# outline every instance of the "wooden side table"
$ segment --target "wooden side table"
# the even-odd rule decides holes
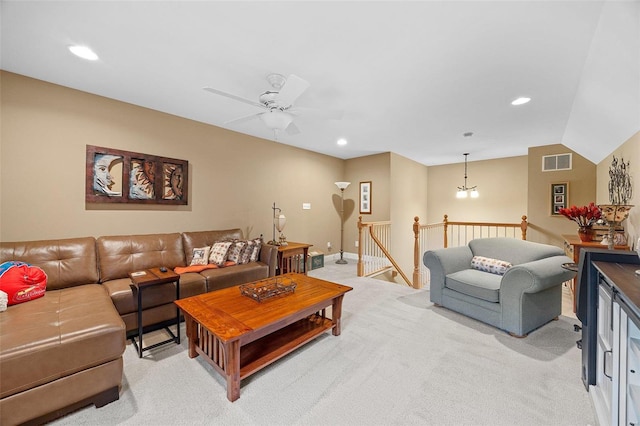
[[[288,242],[287,245],[278,246],[278,268],[277,275],[279,275],[290,272],[307,274],[307,261],[308,249],[313,245],[304,243]],[[300,270],[300,260],[302,260],[302,270]]]
[[[167,343],[174,342],[180,345],[180,310],[176,306],[176,334],[173,333],[168,326],[164,327],[172,338],[154,344],[143,348],[142,297],[143,291],[158,285],[170,283],[175,283],[176,291],[176,300],[180,300],[180,291],[179,286],[180,276],[169,269],[162,271],[158,268],[152,268],[147,270],[133,272],[129,274],[133,286],[137,291],[137,309],[138,341],[136,341],[136,336],[132,336],[131,339],[141,359],[143,355],[143,352]]]
[[[563,234],[565,254],[572,259],[575,264],[579,264],[580,250],[582,248],[590,248],[605,249],[608,247],[596,241],[586,242],[581,241],[577,235],[569,234]],[[573,298],[573,312],[576,313],[577,302],[576,298],[577,292],[577,276],[571,280],[570,288]],[[627,251],[631,249],[627,244],[622,246],[614,246],[614,250],[623,250]]]

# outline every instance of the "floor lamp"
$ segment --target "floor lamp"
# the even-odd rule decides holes
[[[349,263],[343,258],[343,250],[344,228],[344,191],[350,184],[350,182],[335,182],[336,186],[341,190],[341,209],[340,213],[341,221],[341,230],[340,253],[340,258],[334,263],[339,264],[345,264]]]

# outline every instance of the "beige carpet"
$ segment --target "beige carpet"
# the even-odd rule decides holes
[[[88,407],[55,422],[60,425],[185,425],[189,424],[260,425],[407,425],[592,425],[596,423],[589,397],[580,380],[580,353],[574,342],[580,337],[573,330],[575,319],[564,316],[534,332],[524,339],[513,338],[498,330],[431,304],[426,290],[417,290],[372,279],[356,278],[354,262],[338,266],[327,260],[326,267],[310,272],[314,275],[355,287],[344,299],[342,335],[337,337],[327,334],[242,382],[240,399],[231,404],[227,399],[223,380],[204,360],[187,358],[186,340],[180,346],[171,344],[148,352],[143,360],[138,358],[130,343],[126,348],[124,380],[120,400],[99,409]]]

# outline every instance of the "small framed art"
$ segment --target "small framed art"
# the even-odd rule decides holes
[[[360,206],[359,210],[360,214],[371,214],[372,210],[372,181],[366,181],[364,182],[360,182],[360,187],[359,191],[360,197]]]
[[[568,204],[568,182],[562,182],[558,183],[551,183],[550,196],[551,206],[550,211],[551,215],[560,215],[560,209],[566,208]]]

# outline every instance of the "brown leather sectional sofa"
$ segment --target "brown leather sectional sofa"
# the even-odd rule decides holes
[[[241,229],[230,230],[124,236],[92,237],[24,242],[0,242],[0,263],[12,260],[26,262],[42,268],[48,275],[47,291],[41,298],[9,307],[5,312],[0,312],[0,425],[10,425],[30,422],[41,423],[92,403],[99,407],[118,399],[122,378],[124,353],[127,336],[137,332],[137,300],[130,284],[129,272],[162,266],[172,269],[190,264],[193,248],[207,246],[224,239],[242,239]],[[186,297],[276,275],[277,247],[263,244],[258,262],[217,269],[180,274],[180,296]],[[153,292],[145,292],[143,306],[143,323],[145,327],[161,324],[175,318],[175,284],[159,285]]]

